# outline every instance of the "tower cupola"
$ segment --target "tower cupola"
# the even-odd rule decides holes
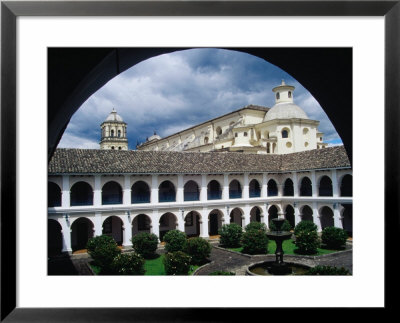
[[[294,86],[288,85],[286,85],[284,81],[283,79],[281,85],[277,86],[271,90],[275,93],[275,104],[284,103],[293,103],[293,92],[295,88]]]
[[[101,136],[100,149],[128,150],[128,141],[126,136],[127,132],[127,124],[123,120],[121,116],[117,114],[116,110],[113,108],[111,112],[104,122],[101,125]]]

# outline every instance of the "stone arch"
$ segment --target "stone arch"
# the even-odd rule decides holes
[[[107,235],[111,237],[115,240],[118,245],[122,245],[123,241],[123,230],[124,232],[123,220],[118,216],[113,215],[108,217],[103,221],[102,228],[102,233],[103,235]]]
[[[326,206],[324,206],[319,209],[319,216],[322,230],[327,227],[333,227],[334,225],[334,215],[333,211],[330,207]]]
[[[160,241],[163,241],[163,238],[166,233],[171,230],[176,230],[178,227],[178,220],[177,216],[173,213],[171,212],[167,212],[162,215],[159,220],[159,237]]]
[[[209,236],[214,236],[219,234],[218,232],[221,227],[222,227],[224,220],[224,216],[222,211],[217,209],[215,209],[211,211],[208,216],[209,221]]]
[[[105,205],[118,204],[122,204],[122,188],[120,184],[115,181],[108,181],[103,185],[102,190],[102,204]]]
[[[279,209],[280,208],[275,205],[271,205],[268,209],[268,224],[270,223],[272,219],[277,218],[278,218]]]
[[[59,222],[53,219],[48,219],[47,223],[48,223],[47,229],[48,237],[47,244],[48,242],[48,257],[56,256],[57,255],[61,254],[61,253],[63,246],[63,241],[62,228]]]
[[[186,215],[184,219],[185,223],[184,222],[185,234],[189,237],[196,237],[200,236],[200,228],[201,216],[199,212],[195,211],[191,211],[186,214]]]
[[[326,175],[325,175],[321,177],[319,181],[319,196],[333,196],[333,192],[332,181],[330,177]]]
[[[242,198],[242,188],[240,182],[237,180],[235,179],[231,181],[229,185],[229,198],[231,199]]]
[[[48,207],[56,207],[61,206],[61,198],[62,196],[61,189],[58,184],[54,183],[55,182],[48,181]]]
[[[82,249],[86,249],[86,245],[89,240],[93,237],[94,233],[94,226],[93,222],[89,219],[85,217],[81,217],[74,220],[71,224],[71,245],[72,251],[74,251]]]
[[[289,128],[287,127],[285,127],[281,129],[281,136],[283,139],[290,138],[291,136],[291,132]]]
[[[312,182],[309,177],[306,176],[302,178],[300,182],[300,196],[312,196]]]
[[[198,184],[194,180],[190,180],[186,182],[184,186],[184,201],[198,201],[200,198],[200,192]]]
[[[352,195],[352,175],[348,174],[347,174],[343,176],[341,180],[340,191],[340,196],[349,197],[353,196]]]
[[[261,222],[262,210],[260,207],[256,206],[254,206],[250,211],[250,222]]]
[[[150,199],[151,193],[149,185],[144,181],[139,180],[134,183],[131,188],[131,202],[132,204],[141,203],[150,203]]]
[[[84,181],[79,181],[72,185],[70,192],[70,202],[71,206],[76,206],[93,205],[93,190],[91,185]]]
[[[261,197],[261,187],[259,181],[256,179],[252,179],[249,184],[249,197],[252,198]]]
[[[132,220],[132,226],[131,224],[132,230],[132,236],[136,235],[136,234],[144,232],[149,233],[151,232],[152,223],[151,218],[146,214],[141,214],[143,213],[136,215]]]
[[[164,180],[159,186],[159,193],[158,191],[159,197],[159,202],[175,202],[176,200],[176,192],[174,184],[170,181],[168,180]]]
[[[343,207],[341,215],[342,220],[342,224],[343,228],[347,233],[351,238],[352,236],[353,231],[352,226],[353,219],[352,210],[352,204],[344,204]]]
[[[241,208],[235,207],[237,208],[232,209],[230,213],[230,223],[235,223],[241,226],[242,228],[243,224],[242,226],[243,221],[242,220],[244,212],[243,211]]]
[[[313,211],[311,207],[307,205],[306,205],[301,208],[300,209],[300,216],[302,221],[309,221],[314,222],[313,215]]]
[[[222,195],[222,191],[220,183],[216,180],[214,179],[210,181],[207,186],[207,196],[208,200],[210,200],[221,199]]]
[[[283,191],[283,195],[286,196],[294,196],[294,188],[293,181],[289,178],[287,178],[284,182]]]
[[[295,226],[295,217],[294,213],[295,213],[294,209],[290,204],[286,206],[285,211],[285,219],[288,221],[292,228],[296,227]]]
[[[276,181],[274,179],[270,179],[268,182],[267,187],[267,195],[270,196],[278,196],[278,187]]]

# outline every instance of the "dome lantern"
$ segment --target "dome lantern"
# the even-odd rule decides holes
[[[275,93],[275,102],[276,104],[283,103],[293,103],[293,92],[295,88],[294,86],[288,85],[287,86],[283,79],[281,85],[277,86],[271,90]]]
[[[126,130],[127,124],[123,121],[122,117],[118,115],[116,110],[113,108],[111,112],[106,119],[101,125],[101,134],[100,149],[128,150],[128,141],[126,136],[127,132]]]

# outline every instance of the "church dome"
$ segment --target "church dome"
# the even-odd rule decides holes
[[[264,120],[264,121],[268,121],[276,119],[288,119],[295,118],[304,119],[308,119],[308,117],[306,113],[298,106],[292,103],[278,103],[280,104],[275,104],[266,114]]]
[[[123,122],[123,121],[122,117],[118,115],[115,109],[113,108],[112,112],[109,115],[105,121],[106,122]]]

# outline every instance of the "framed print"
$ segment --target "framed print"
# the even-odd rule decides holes
[[[310,289],[306,281],[292,281],[290,286],[299,299],[281,303],[271,300],[273,307],[364,307],[391,308],[388,255],[396,252],[390,240],[397,233],[392,228],[398,228],[398,137],[400,30],[400,5],[398,1],[266,1],[118,1],[68,2],[2,1],[1,6],[1,250],[1,320],[8,322],[31,321],[69,321],[73,322],[96,321],[180,321],[234,320],[237,310],[232,307],[265,309],[271,305],[262,301],[266,291],[257,289],[257,285],[266,288],[265,282],[253,277],[234,280],[219,280],[213,293],[205,289],[215,282],[200,279],[190,287],[191,298],[183,288],[188,281],[178,279],[130,280],[125,283],[113,277],[100,281],[80,279],[80,288],[93,294],[80,293],[72,277],[52,277],[43,275],[43,269],[31,264],[46,262],[38,245],[46,245],[43,228],[36,230],[44,215],[36,211],[41,209],[47,180],[37,175],[45,173],[66,125],[78,107],[93,93],[115,76],[132,66],[131,48],[136,48],[136,61],[185,48],[209,47],[218,48],[234,48],[280,64],[283,52],[291,63],[285,67],[300,79],[303,72],[309,72],[307,87],[326,104],[328,113],[343,141],[351,163],[376,165],[368,186],[357,184],[359,212],[366,213],[369,222],[374,222],[368,210],[374,207],[380,215],[375,223],[357,222],[367,228],[359,234],[360,241],[366,242],[376,236],[382,249],[373,254],[380,264],[373,265],[378,276],[368,282],[376,297],[355,297],[354,286],[361,290],[373,268],[362,268],[373,263],[365,245],[354,243],[357,253],[353,277],[345,285],[348,295],[336,295],[336,303],[316,304],[318,300],[306,302],[295,291]],[[48,49],[86,49],[68,66],[62,66],[67,76],[62,84],[48,82],[53,76],[47,65]],[[340,60],[330,56],[323,70],[297,62],[321,61],[321,53],[333,48],[353,48],[353,65],[348,75]],[[255,301],[242,301],[244,294],[234,295],[232,282],[255,295]],[[367,112],[360,117],[368,121],[356,125],[354,132],[342,122],[354,123],[363,107]],[[375,88],[357,84],[370,75]],[[191,213],[186,224],[191,227],[200,224]],[[112,300],[98,297],[105,285]],[[148,220],[143,218],[138,224],[141,229],[148,230]],[[109,221],[105,230],[111,235],[116,223]],[[360,61],[366,55],[371,62],[370,74],[365,71],[368,60]],[[365,179],[364,171],[355,168],[356,177]],[[376,205],[372,205],[371,185],[376,193]],[[325,286],[337,288],[332,280],[324,280]],[[336,26],[324,33],[325,23]],[[347,32],[353,39],[338,39]],[[26,74],[26,61],[32,69]],[[31,292],[25,286],[31,280]],[[373,64],[383,68],[384,75]],[[246,137],[253,135],[245,129]],[[55,92],[57,87],[66,91]],[[45,40],[40,41],[41,31]],[[56,294],[50,293],[57,286]],[[384,95],[384,115],[382,107]]]

